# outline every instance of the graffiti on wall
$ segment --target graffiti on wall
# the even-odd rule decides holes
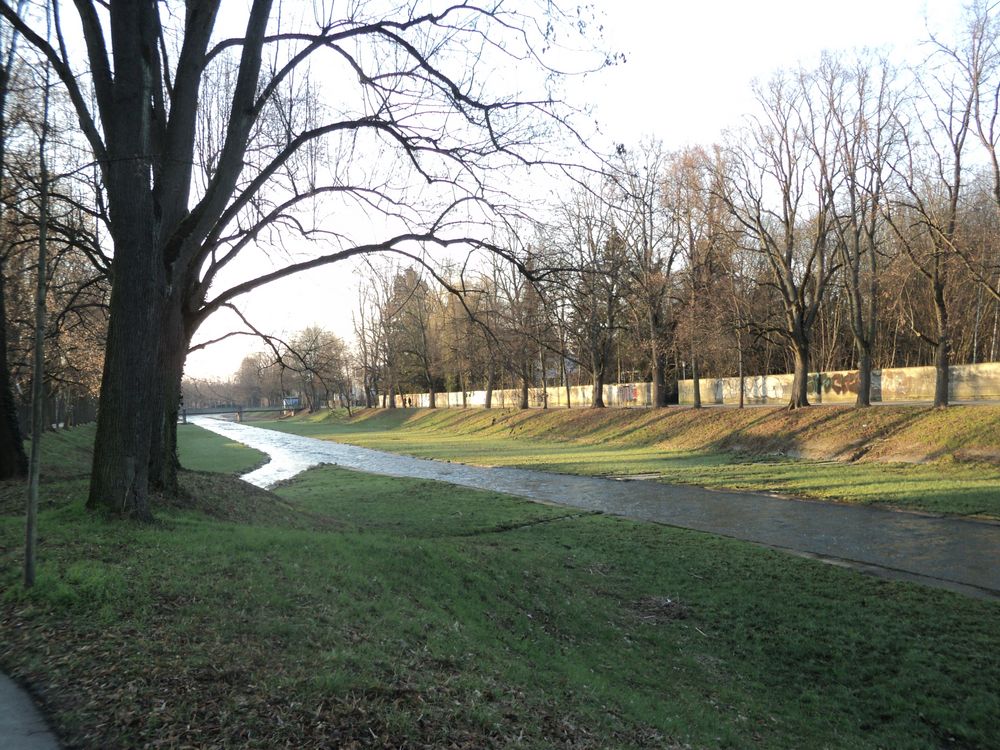
[[[744,378],[744,396],[747,401],[756,402],[754,401],[765,402],[769,400],[782,400],[785,395],[785,387],[784,378],[776,376],[757,376]],[[721,381],[718,403],[730,403],[737,402],[739,398],[739,378],[726,378]]]
[[[818,380],[822,393],[832,393],[837,395],[852,394],[857,394],[860,386],[860,376],[858,371],[848,371],[829,374],[819,374],[816,379]]]

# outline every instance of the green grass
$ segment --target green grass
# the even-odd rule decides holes
[[[239,475],[250,471],[266,462],[268,458],[266,454],[231,440],[192,424],[178,425],[178,451],[181,464],[184,468],[195,471],[208,471]]]
[[[423,457],[494,466],[508,466],[587,475],[619,475],[656,474],[663,481],[711,487],[761,491],[842,502],[883,505],[930,512],[1000,518],[1000,465],[942,460],[931,464],[815,461],[777,456],[748,456],[729,452],[673,449],[635,435],[616,434],[612,439],[594,438],[584,430],[525,433],[517,423],[504,430],[484,428],[457,432],[449,424],[439,425],[435,414],[414,419],[414,410],[394,410],[353,421],[335,415],[325,420],[294,420],[261,422],[259,426]]]
[[[35,687],[63,741],[84,748],[163,746],[299,747],[856,748],[998,748],[1000,605],[905,583],[883,581],[732,540],[569,510],[422,480],[402,480],[319,466],[271,494],[222,475],[182,474],[191,502],[158,509],[158,523],[148,526],[108,521],[82,510],[86,477],[62,480],[76,489],[44,505],[39,584],[26,594],[17,582],[22,521],[18,515],[0,516],[0,667]],[[201,436],[207,449],[225,455],[225,439]]]

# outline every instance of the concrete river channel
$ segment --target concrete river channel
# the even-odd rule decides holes
[[[647,480],[624,481],[511,468],[491,468],[417,458],[197,416],[189,421],[270,455],[271,462],[241,478],[264,489],[316,465],[327,464],[384,475],[434,480],[478,489],[501,492],[538,501],[690,529],[741,539],[890,578],[910,580],[986,598],[1000,598],[1000,523],[849,505],[782,498],[760,493],[714,490]]]

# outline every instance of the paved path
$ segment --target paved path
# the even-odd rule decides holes
[[[12,680],[0,673],[0,747],[4,750],[58,750],[59,745],[35,707],[29,695],[18,687]]]
[[[197,424],[272,455],[272,462],[243,478],[264,488],[323,462],[385,475],[431,479],[481,489],[497,491],[537,500],[734,537],[852,567],[886,577],[911,580],[987,598],[1000,598],[1000,524],[842,504],[782,499],[759,493],[719,491],[652,481],[624,481],[506,468],[487,468],[409,457],[212,419],[196,419]]]

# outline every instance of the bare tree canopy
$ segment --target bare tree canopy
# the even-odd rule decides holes
[[[10,2],[0,3],[0,13],[53,68],[74,106],[83,140],[100,172],[94,204],[111,240],[102,252],[113,277],[110,320],[89,506],[148,519],[148,485],[174,487],[176,407],[185,354],[195,329],[216,309],[268,281],[368,252],[468,245],[504,252],[483,240],[482,223],[500,220],[513,203],[506,191],[526,165],[554,165],[555,142],[573,138],[556,92],[558,34],[580,33],[576,14],[567,26],[553,3],[419,3],[402,6],[377,1],[324,5],[255,0],[243,9],[220,0],[193,0],[182,7],[147,0],[135,3],[74,3],[75,17],[54,2],[54,42],[47,41],[41,16],[20,17]],[[220,272],[258,243],[286,251],[294,239],[315,242],[307,257],[290,257],[273,270],[225,286]]]

